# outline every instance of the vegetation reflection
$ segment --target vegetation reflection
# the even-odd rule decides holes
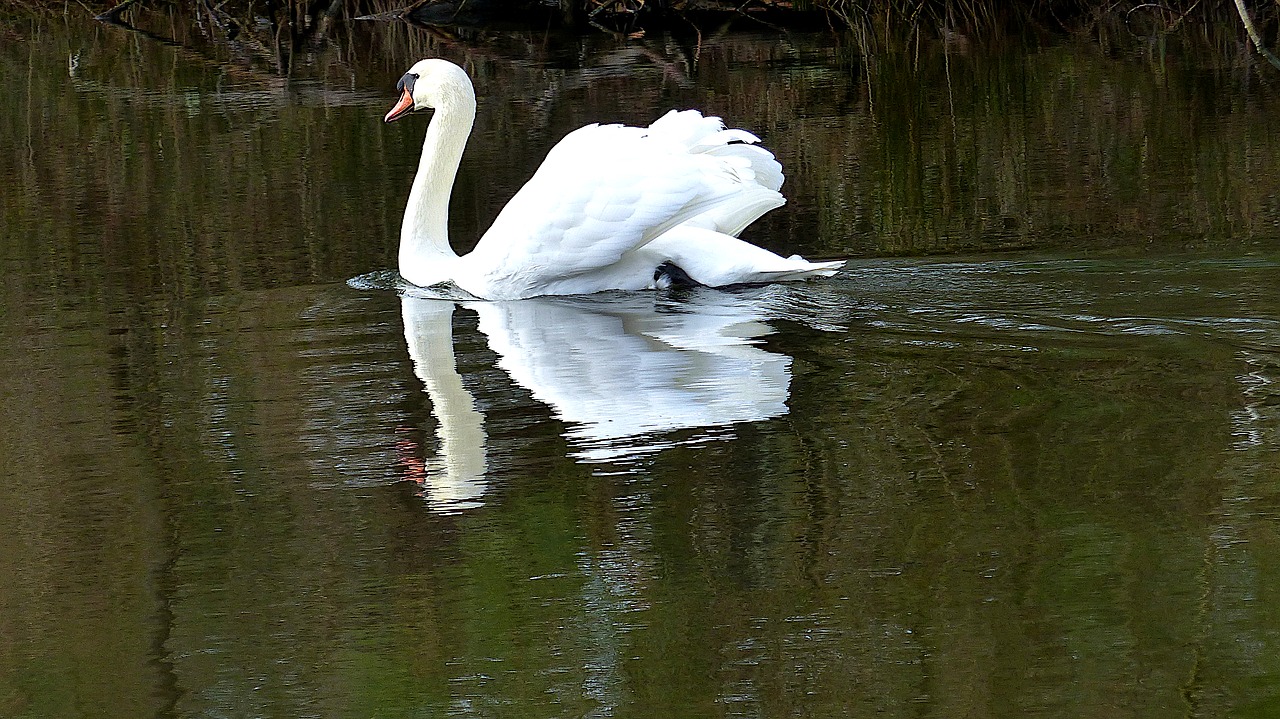
[[[5,20],[0,48],[0,238],[8,279],[0,293],[0,451],[5,469],[0,488],[0,715],[398,715],[829,716],[878,712],[891,716],[1171,714],[1262,716],[1276,714],[1280,681],[1280,483],[1275,464],[1280,333],[1275,85],[1231,49],[1117,37],[863,43],[846,34],[725,34],[694,45],[677,34],[573,39],[530,32],[431,34],[404,24],[341,25],[339,41],[301,51],[288,63],[200,34],[191,22],[154,23],[149,37],[68,14]],[[649,121],[658,107],[689,105],[751,122],[787,168],[789,204],[752,231],[761,243],[782,251],[862,258],[830,287],[709,298],[710,318],[748,322],[729,355],[685,354],[684,359],[759,369],[762,406],[726,418],[727,427],[645,428],[661,451],[629,453],[615,465],[583,460],[600,447],[591,420],[561,409],[492,342],[501,310],[444,308],[428,333],[413,332],[400,296],[348,288],[345,279],[393,267],[397,223],[421,134],[377,125],[398,72],[426,54],[466,62],[487,102],[453,203],[460,251],[564,131],[595,120]],[[470,486],[453,513],[433,512],[422,483],[440,477],[442,399],[414,369],[422,351],[438,352],[483,422],[483,458],[443,451]],[[616,314],[626,341],[701,319],[698,297]]]

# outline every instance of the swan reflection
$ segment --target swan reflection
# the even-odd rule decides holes
[[[416,374],[422,381],[437,422],[438,454],[426,464],[424,487],[431,504],[454,509],[476,506],[484,490],[487,456],[484,418],[458,370],[453,349],[453,314],[458,306],[478,315],[478,328],[498,358],[497,365],[567,425],[563,433],[572,446],[571,456],[583,462],[623,462],[661,450],[677,442],[668,435],[675,430],[712,430],[786,414],[792,358],[758,347],[759,339],[774,331],[766,322],[765,292],[730,293],[706,289],[675,300],[651,294],[540,298],[509,302],[460,301],[402,294],[402,309],[406,341]],[[730,434],[723,430],[698,432],[693,442]]]
[[[439,443],[438,456],[425,462],[422,480],[427,496],[432,502],[457,510],[478,506],[485,487],[484,478],[487,467],[483,418],[457,369],[453,350],[452,321],[454,306],[452,301],[402,297],[402,314],[406,343],[416,374],[423,383],[438,422],[436,432]]]

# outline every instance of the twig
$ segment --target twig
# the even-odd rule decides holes
[[[752,14],[745,11],[748,5],[752,4],[755,0],[746,0],[734,8],[735,14],[739,15],[751,21],[753,21],[776,32],[785,34],[787,31],[783,28],[772,23],[766,21]]]
[[[1234,0],[1234,4],[1243,23],[1258,52],[1264,56],[1273,66],[1280,69],[1280,59],[1266,48],[1258,31],[1247,11],[1242,0]]]
[[[695,31],[695,47],[693,51],[692,66],[696,69],[702,48],[702,43],[703,39],[701,30],[698,25],[691,21],[682,10],[676,10],[676,14],[690,26]]]
[[[589,13],[588,18],[592,20],[604,10],[607,8],[611,8],[619,3],[621,0],[608,0],[600,4],[591,12]]]

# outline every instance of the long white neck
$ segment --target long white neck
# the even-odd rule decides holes
[[[474,121],[476,106],[474,94],[469,82],[464,86],[453,86],[437,103],[435,113],[428,127],[419,164],[403,218],[399,251],[399,273],[411,283],[421,286],[433,285],[450,279],[459,258],[450,245],[448,231],[449,200],[462,155]]]

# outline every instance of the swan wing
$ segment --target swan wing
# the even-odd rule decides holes
[[[538,171],[505,207],[465,261],[467,269],[457,277],[458,284],[477,295],[503,300],[547,293],[593,292],[602,289],[638,289],[650,285],[654,267],[649,258],[632,257],[633,252],[673,228],[685,224],[734,235],[765,211],[781,204],[781,168],[768,151],[754,145],[756,138],[743,130],[725,130],[719,119],[691,111],[670,113],[646,129],[617,125],[588,125],[568,135],[553,148]]]

